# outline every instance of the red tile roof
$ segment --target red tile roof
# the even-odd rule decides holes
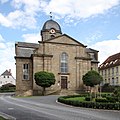
[[[120,65],[120,52],[118,53],[110,56],[99,66],[99,70],[101,70],[113,67],[118,66]]]

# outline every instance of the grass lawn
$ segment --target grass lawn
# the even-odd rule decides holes
[[[81,101],[85,101],[85,97],[74,97],[72,98],[66,98],[66,100],[70,100]]]
[[[0,116],[0,120],[8,120],[4,118]]]

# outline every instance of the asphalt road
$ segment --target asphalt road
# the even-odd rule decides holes
[[[56,100],[59,96],[47,96],[29,97],[19,98],[11,97],[10,95],[6,95],[2,94],[1,96],[0,94],[0,114],[5,116],[11,118],[11,120],[120,120],[120,111],[116,111],[100,110],[84,108],[73,107],[57,103]]]

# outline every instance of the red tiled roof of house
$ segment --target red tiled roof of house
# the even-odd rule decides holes
[[[120,65],[120,52],[118,53],[110,56],[99,66],[99,70],[108,69],[106,68],[114,67]]]

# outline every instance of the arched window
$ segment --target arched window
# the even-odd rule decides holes
[[[63,52],[61,55],[60,62],[60,69],[61,73],[68,73],[68,57],[67,53]]]

